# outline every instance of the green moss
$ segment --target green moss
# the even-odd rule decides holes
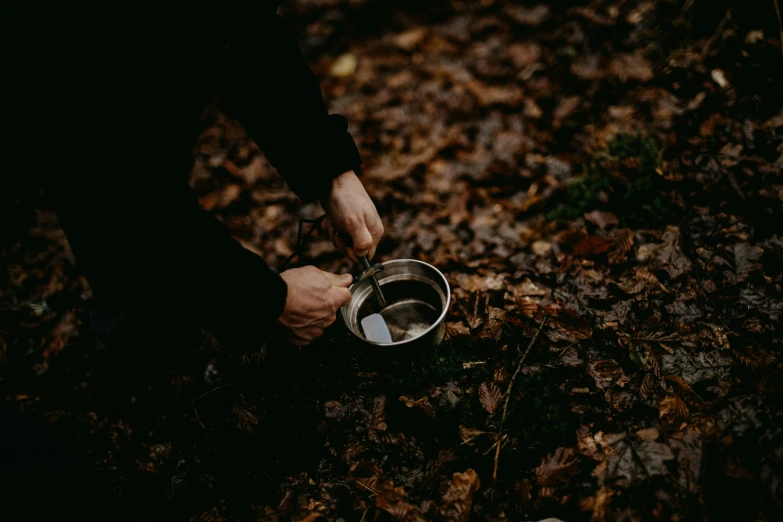
[[[641,163],[643,172],[652,172],[660,166],[659,151],[657,145],[653,139],[638,132],[630,134],[626,133],[619,133],[613,137],[607,145],[606,155],[609,157],[614,157],[622,160],[634,158],[638,159]]]
[[[657,172],[661,164],[658,146],[653,139],[640,133],[619,133],[611,139],[605,151],[601,152],[590,164],[585,175],[578,178],[568,185],[564,201],[545,215],[548,220],[575,219],[587,212],[598,209],[612,212],[616,214],[624,226],[656,226],[666,222],[671,211],[671,204],[661,196],[662,188],[662,180]]]

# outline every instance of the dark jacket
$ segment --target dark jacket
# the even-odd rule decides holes
[[[189,4],[182,13],[71,5],[41,6],[30,2],[4,3],[2,18],[5,105],[4,146],[7,152],[27,151],[33,159],[47,198],[54,204],[78,264],[93,288],[95,299],[109,310],[145,310],[145,315],[192,320],[233,339],[249,343],[260,343],[270,332],[285,303],[286,287],[281,277],[234,240],[218,219],[201,209],[186,183],[200,115],[206,103],[216,94],[226,112],[241,123],[298,196],[305,202],[327,196],[331,180],[342,172],[360,168],[360,157],[342,116],[328,114],[318,82],[279,19],[273,2],[257,1],[240,6],[220,2],[208,8]]]

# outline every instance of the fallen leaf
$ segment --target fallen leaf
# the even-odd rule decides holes
[[[610,71],[624,83],[630,80],[637,80],[641,82],[645,82],[650,80],[654,77],[651,65],[640,53],[633,54],[618,54],[610,61]]]
[[[659,415],[660,419],[668,423],[672,428],[677,429],[683,422],[687,422],[690,416],[688,408],[683,400],[679,397],[675,395],[664,398],[659,405]]]
[[[593,377],[598,388],[604,390],[616,384],[622,387],[629,381],[628,377],[624,375],[623,371],[619,364],[613,359],[597,360],[588,366],[589,373]]]
[[[595,210],[588,213],[584,214],[584,218],[589,222],[597,226],[602,230],[615,225],[619,225],[619,220],[616,215],[610,212]]]
[[[498,407],[503,394],[499,387],[493,382],[485,382],[480,385],[479,392],[479,398],[481,403],[484,408],[490,415],[494,414]]]
[[[428,32],[427,27],[414,27],[399,34],[394,37],[394,44],[398,47],[407,51],[410,51],[419,46],[426,36]]]
[[[630,250],[634,243],[633,232],[629,229],[623,229],[617,231],[612,238],[608,254],[608,261],[612,264],[618,264],[625,261],[627,252]]]
[[[445,339],[448,340],[461,335],[470,335],[470,329],[461,322],[447,322],[446,325]]]
[[[357,68],[358,61],[355,55],[351,53],[345,53],[336,59],[331,66],[330,71],[330,75],[332,76],[341,78],[348,77],[354,74]]]
[[[719,69],[713,69],[711,72],[711,78],[718,84],[721,89],[726,89],[729,85],[728,81],[723,70]]]
[[[536,480],[541,486],[549,487],[553,487],[561,483],[567,482],[576,472],[578,468],[578,464],[574,456],[574,452],[572,448],[559,447],[554,453],[546,456],[535,470]]]
[[[468,522],[472,506],[473,495],[478,489],[480,485],[479,477],[473,469],[469,469],[463,473],[454,473],[449,488],[443,496],[442,502],[439,508],[440,515],[446,520],[458,522]]]
[[[579,241],[573,248],[572,252],[575,256],[582,257],[591,257],[608,252],[613,245],[613,240],[597,236],[588,236]]]
[[[408,408],[411,408],[415,406],[421,408],[430,418],[434,417],[434,410],[432,406],[429,401],[428,397],[422,397],[418,399],[414,399],[408,396],[400,396],[399,400],[405,403]]]
[[[607,457],[604,476],[600,478],[602,482],[614,481],[619,485],[625,487],[649,480],[652,476],[668,474],[666,462],[675,458],[670,447],[666,444],[648,440],[636,441],[623,438],[612,446],[613,454]]]
[[[521,24],[526,25],[536,26],[542,23],[549,15],[549,7],[540,4],[532,7],[530,7],[511,4],[505,6],[505,11],[512,19]]]

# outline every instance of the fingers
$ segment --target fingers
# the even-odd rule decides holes
[[[370,249],[374,246],[373,237],[366,225],[363,223],[352,230],[348,231],[353,242],[352,246],[353,250],[357,256],[363,256],[368,255]]]
[[[346,288],[340,288],[339,291],[338,296],[341,307],[350,303],[352,298],[350,290]]]
[[[353,281],[353,277],[349,274],[330,274],[332,277],[332,284],[337,287],[346,288],[350,286]]]
[[[368,257],[371,260],[374,256],[378,245],[384,233],[384,228],[381,220],[376,211],[369,216],[365,216],[365,220],[369,232],[372,238],[372,245],[369,250]]]

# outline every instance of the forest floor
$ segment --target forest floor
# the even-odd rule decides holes
[[[783,57],[774,3],[592,0],[542,3],[438,1],[424,10],[415,2],[301,0],[280,10],[299,32],[302,49],[320,78],[331,110],[346,115],[365,159],[363,179],[385,222],[386,233],[378,259],[416,258],[445,272],[454,293],[441,346],[394,360],[366,350],[337,325],[317,344],[301,350],[272,344],[244,357],[227,353],[207,335],[162,376],[107,405],[90,386],[96,363],[84,304],[90,295],[45,198],[19,202],[31,206],[0,253],[0,392],[13,408],[46,419],[69,437],[119,497],[136,504],[164,498],[178,518],[196,521],[249,520],[609,520],[779,520],[783,511],[783,389],[781,321],[783,302]],[[292,251],[299,217],[316,217],[320,209],[299,203],[238,125],[213,112],[197,148],[192,183],[203,206],[218,215],[242,243],[277,268]],[[299,262],[335,272],[355,270],[323,238],[311,238]]]

